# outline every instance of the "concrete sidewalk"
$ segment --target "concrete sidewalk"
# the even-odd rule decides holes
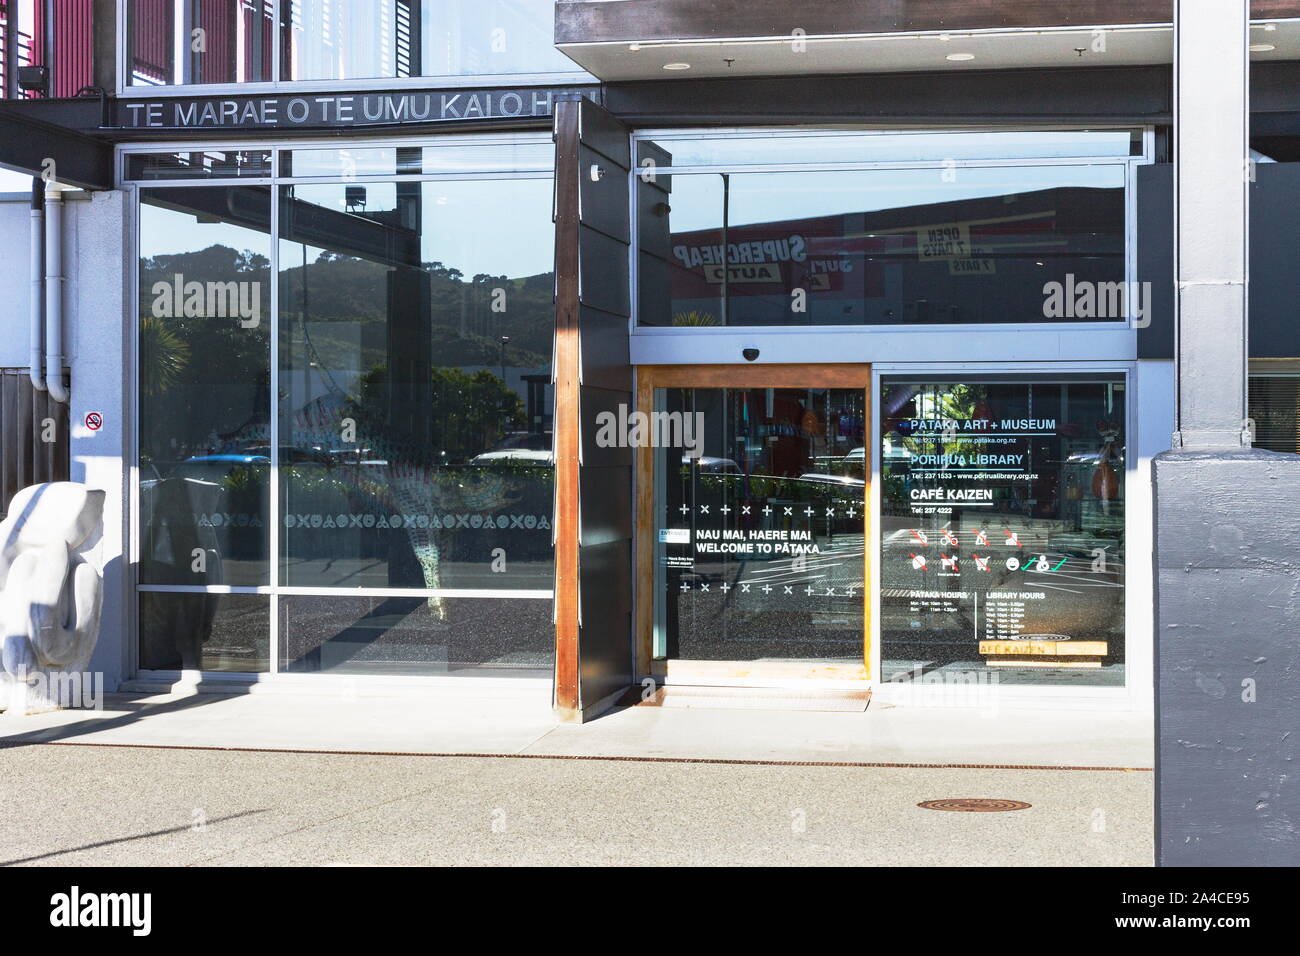
[[[432,692],[394,696],[285,692],[230,694],[109,694],[103,711],[71,710],[24,717],[0,716],[0,743],[81,743],[373,753],[538,755],[800,762],[993,765],[1000,766],[1150,768],[1152,764],[1152,723],[1149,715],[1098,711],[994,710],[895,707],[874,703],[861,713],[632,707],[616,709],[584,725],[557,723],[549,707],[549,688],[476,693]]]
[[[655,762],[635,760],[498,757],[432,757],[273,753],[13,744],[1,751],[10,785],[0,820],[0,863],[12,865],[701,865],[1152,865],[1152,774],[1146,772],[936,769]],[[988,796],[1030,802],[1030,809],[996,813],[939,812],[916,807],[922,799]]]

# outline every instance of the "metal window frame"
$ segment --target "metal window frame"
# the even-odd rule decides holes
[[[132,180],[125,178],[128,155],[248,149],[248,141],[182,140],[144,145],[117,144],[114,166],[116,186],[127,193],[128,259],[130,265],[127,287],[133,315],[129,321],[128,366],[130,427],[128,475],[127,592],[127,672],[139,679],[181,680],[194,673],[140,668],[140,594],[148,593],[240,594],[265,595],[268,599],[269,670],[265,672],[197,671],[200,679],[243,682],[291,679],[354,681],[367,686],[396,683],[403,686],[434,685],[465,680],[454,676],[288,674],[280,668],[280,596],[397,597],[431,597],[554,601],[554,589],[418,588],[340,588],[280,585],[279,523],[280,485],[278,388],[280,379],[278,355],[279,329],[279,187],[287,185],[343,182],[342,177],[297,177],[280,175],[280,152],[293,149],[393,147],[392,138],[361,138],[341,144],[337,137],[259,141],[256,146],[271,151],[271,176]],[[141,547],[139,439],[140,391],[139,319],[141,222],[140,189],[264,185],[272,188],[270,246],[271,301],[269,339],[272,462],[271,467],[268,584],[255,586],[145,584],[139,580]],[[404,146],[551,144],[549,131],[500,131],[485,133],[432,134],[402,139]],[[347,182],[442,181],[455,180],[554,179],[554,169],[544,170],[387,175],[375,174],[359,175]],[[476,685],[520,686],[541,680],[533,677],[474,678]]]
[[[443,88],[450,89],[478,87],[521,87],[584,84],[596,84],[598,79],[577,67],[570,71],[532,73],[462,74],[398,77],[305,80],[295,81],[283,77],[281,13],[286,0],[276,0],[272,31],[272,79],[267,81],[193,84],[184,82],[153,85],[130,85],[129,80],[129,19],[126,1],[116,4],[116,30],[118,55],[115,73],[116,96],[123,99],[165,96],[203,96],[306,93],[337,90],[342,87],[359,91]],[[173,44],[183,43],[184,30],[171,38]],[[190,72],[185,64],[182,75]]]
[[[1125,246],[1124,256],[1126,288],[1131,296],[1137,277],[1136,169],[1154,162],[1156,129],[1151,125],[1109,124],[1031,126],[1002,125],[946,127],[820,126],[815,128],[758,126],[754,127],[638,129],[629,134],[634,167],[640,141],[666,141],[707,137],[742,139],[860,135],[864,137],[1005,132],[1082,132],[1127,131],[1141,133],[1142,152],[1134,156],[1094,156],[957,160],[936,159],[907,161],[763,164],[726,163],[706,166],[658,167],[655,172],[670,176],[713,173],[859,171],[907,169],[982,168],[1113,165],[1124,168]],[[810,334],[952,334],[965,331],[979,334],[1040,332],[1134,332],[1133,302],[1127,302],[1129,317],[1123,321],[979,323],[928,323],[923,326],[895,323],[884,325],[747,326],[739,325],[682,328],[638,325],[639,299],[638,248],[635,242],[629,248],[630,305],[629,330],[634,350],[637,339],[681,337],[698,343],[700,336],[806,336]],[[630,235],[639,236],[638,167],[628,171]],[[714,357],[707,361],[730,361]]]

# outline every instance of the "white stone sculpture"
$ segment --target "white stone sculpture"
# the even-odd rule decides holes
[[[9,714],[24,714],[81,704],[89,695],[84,690],[85,672],[98,636],[102,602],[102,579],[97,569],[86,561],[84,553],[101,538],[105,492],[70,482],[54,482],[26,487],[13,498],[6,519],[0,523],[0,706]],[[79,694],[78,700],[68,700],[70,691]]]

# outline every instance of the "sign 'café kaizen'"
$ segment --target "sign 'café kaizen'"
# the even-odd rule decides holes
[[[164,100],[118,101],[117,106],[117,126],[135,129],[172,129],[327,128],[473,120],[502,120],[551,116],[555,98],[570,94],[596,95],[595,88],[572,88],[482,89],[336,94],[324,93],[239,97],[171,98]]]

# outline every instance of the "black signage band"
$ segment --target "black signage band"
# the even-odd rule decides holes
[[[146,130],[268,129],[365,128],[441,122],[488,121],[550,117],[556,98],[573,94],[597,97],[596,87],[534,87],[515,89],[476,89],[337,93],[319,92],[289,95],[146,99],[120,99],[115,102],[116,124],[119,128]]]

